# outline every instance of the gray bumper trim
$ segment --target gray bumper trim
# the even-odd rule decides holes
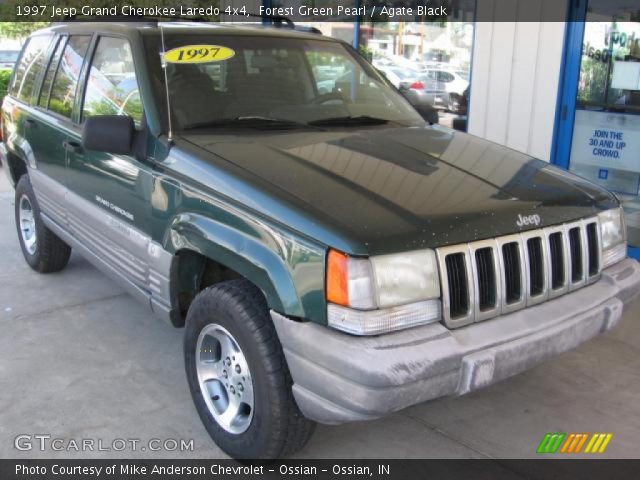
[[[573,348],[617,325],[625,305],[640,295],[640,263],[627,259],[604,271],[601,279],[597,283],[540,305],[455,330],[449,330],[439,323],[376,337],[353,337],[310,322],[295,322],[273,311],[272,316],[294,381],[293,392],[300,409],[309,418],[322,423],[333,424],[376,418],[412,405],[443,396],[464,394],[509,377]]]

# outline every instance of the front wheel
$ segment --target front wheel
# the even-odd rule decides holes
[[[185,367],[190,389],[196,409],[208,432],[216,444],[233,458],[248,459],[271,459],[289,455],[303,447],[311,437],[315,424],[302,415],[293,398],[291,379],[281,346],[269,315],[268,307],[260,290],[247,280],[231,280],[205,289],[193,300],[187,315],[184,347]]]

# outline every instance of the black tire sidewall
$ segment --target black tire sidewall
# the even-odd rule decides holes
[[[269,364],[272,357],[260,334],[254,330],[256,326],[253,317],[241,306],[225,297],[221,302],[208,302],[206,312],[201,308],[190,309],[186,324],[184,348],[185,367],[190,390],[198,413],[205,427],[215,443],[233,458],[244,459],[271,458],[278,455],[281,447],[273,442],[272,432],[281,428],[282,418],[275,418],[278,414],[287,416],[288,412],[274,411],[274,406],[285,404],[285,392],[278,387],[278,380],[282,380],[281,389],[287,388],[284,378],[278,379],[278,373],[270,370],[279,366]],[[245,432],[238,434],[228,432],[218,424],[209,411],[201,392],[196,371],[196,350],[198,338],[203,328],[212,323],[218,324],[227,329],[235,339],[245,356],[251,372],[254,395],[254,409],[251,424]]]
[[[17,183],[15,193],[15,219],[16,229],[21,249],[26,262],[34,269],[38,269],[40,264],[40,254],[42,250],[42,243],[44,232],[44,227],[40,215],[40,210],[33,188],[27,175],[23,175]],[[34,217],[36,240],[36,249],[33,254],[29,253],[24,243],[20,226],[20,216],[19,212],[21,199],[24,195],[28,198],[32,208]]]

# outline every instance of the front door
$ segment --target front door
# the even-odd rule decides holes
[[[564,139],[568,144],[568,166],[569,170],[616,193],[624,206],[628,242],[631,255],[638,258],[640,251],[640,22],[633,8],[603,0],[589,0],[581,41],[582,50],[572,50],[580,56],[577,88],[572,92],[575,97],[575,113],[570,137]]]
[[[124,156],[86,150],[81,145],[81,136],[79,132],[68,141],[72,146],[68,154],[69,217],[72,221],[72,233],[86,246],[109,268],[124,277],[144,295],[149,291],[149,271],[147,258],[150,244],[149,232],[150,202],[153,175],[149,164],[130,156]],[[126,38],[103,36],[97,39],[86,75],[86,83],[83,100],[78,112],[80,126],[89,116],[106,115],[127,115],[133,118],[137,126],[141,126],[143,113],[130,43]]]

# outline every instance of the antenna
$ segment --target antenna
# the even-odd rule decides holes
[[[160,25],[161,41],[162,46],[161,63],[164,73],[165,84],[166,98],[168,117],[168,139],[169,143],[172,143],[172,115],[170,99],[169,88],[168,76],[167,69],[167,63],[165,59],[166,48],[165,45],[164,30],[162,25]]]

